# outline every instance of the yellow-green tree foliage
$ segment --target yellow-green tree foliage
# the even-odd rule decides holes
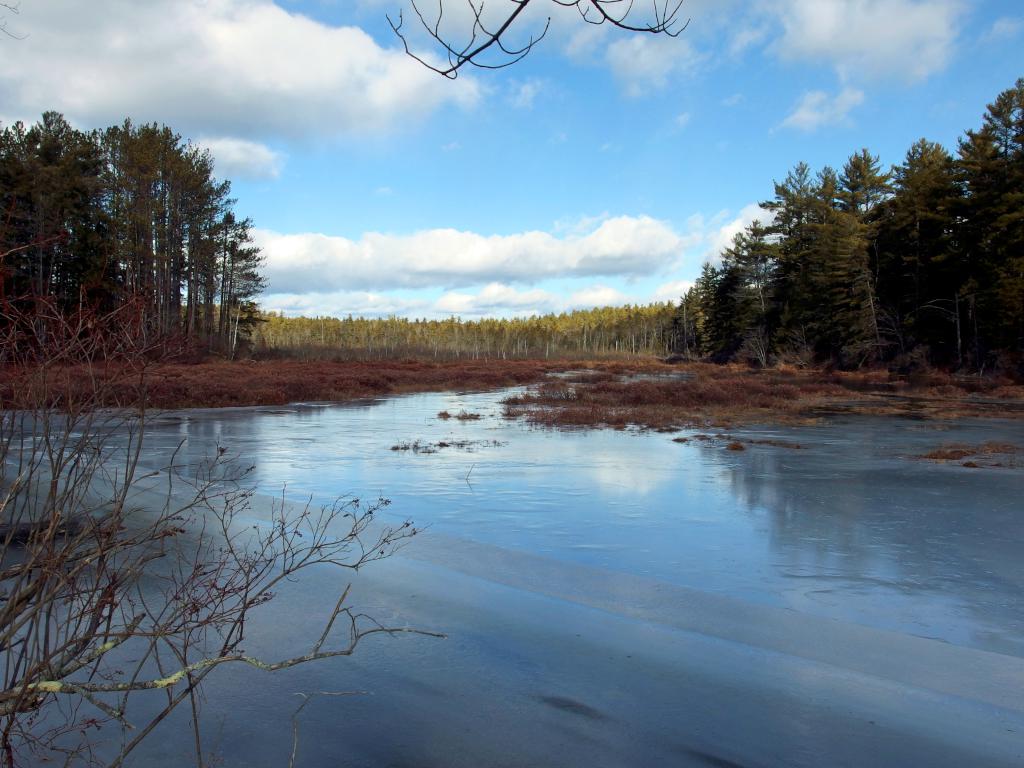
[[[287,317],[275,312],[265,315],[254,331],[253,340],[257,352],[267,354],[356,357],[511,358],[546,358],[581,355],[661,355],[672,349],[672,320],[676,309],[672,302],[608,307],[519,318],[466,320],[453,317],[441,320],[409,319],[394,317],[379,318]]]

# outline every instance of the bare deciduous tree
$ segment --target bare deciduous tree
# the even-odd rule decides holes
[[[634,0],[506,0],[499,11],[486,13],[484,0],[464,0],[469,15],[468,32],[451,32],[444,27],[446,6],[452,6],[455,0],[437,0],[436,13],[423,12],[424,0],[408,0],[422,29],[439,49],[447,64],[438,64],[413,51],[404,29],[404,14],[400,10],[397,19],[388,16],[389,23],[408,54],[430,69],[452,79],[467,65],[488,69],[506,68],[522,59],[545,37],[552,21],[549,15],[541,28],[517,42],[510,42],[528,7],[546,2],[577,10],[583,21],[593,25],[608,25],[633,32],[678,36],[686,27],[689,21],[681,18],[680,13],[684,0],[652,0],[646,13],[636,11]]]

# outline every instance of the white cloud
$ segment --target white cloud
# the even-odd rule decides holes
[[[680,129],[686,127],[690,123],[691,119],[691,114],[688,112],[685,112],[678,114],[674,120],[676,127]]]
[[[399,297],[390,294],[356,291],[332,291],[324,292],[265,294],[259,302],[265,311],[280,312],[289,316],[319,316],[342,317],[349,315],[365,317],[384,317],[392,315],[409,316],[422,316],[430,310],[430,302],[424,299]]]
[[[690,73],[703,61],[704,56],[696,51],[686,37],[648,36],[634,34],[629,36],[619,37],[605,49],[605,60],[628,96],[639,97],[650,91],[665,87],[673,77]]]
[[[733,56],[739,56],[750,48],[756,46],[764,41],[768,37],[769,31],[765,24],[754,24],[741,27],[732,34],[729,44],[729,53]]]
[[[570,58],[579,61],[590,59],[600,51],[607,38],[609,28],[605,25],[580,24],[568,35],[562,51]]]
[[[476,293],[460,292],[446,292],[431,305],[431,313],[436,316],[458,315],[463,316],[526,316],[633,303],[637,300],[612,287],[600,284],[587,285],[567,295],[541,289],[518,290],[511,286],[499,283],[490,283]]]
[[[987,41],[1003,41],[1016,38],[1024,28],[1024,19],[1017,17],[1001,17],[994,22],[991,27],[985,35],[983,39]]]
[[[638,276],[654,273],[679,257],[686,241],[667,224],[645,216],[605,218],[585,232],[559,237],[540,231],[488,236],[451,229],[434,229],[407,235],[366,233],[358,240],[315,234],[283,235],[265,230],[254,233],[267,258],[265,270],[270,293],[302,293],[314,290],[385,290],[403,288],[454,287],[501,281],[533,284],[553,277]]]
[[[218,137],[319,137],[385,131],[416,120],[447,104],[470,106],[479,98],[480,88],[469,76],[453,83],[436,76],[395,48],[385,49],[357,27],[334,27],[286,10],[268,0],[96,0],[87,4],[72,0],[48,0],[23,4],[18,22],[27,37],[18,43],[16,55],[0,56],[0,101],[8,114],[34,120],[44,109],[60,108],[73,122],[93,126],[120,122],[127,114],[137,121],[165,121],[180,130]]]
[[[634,302],[635,300],[616,289],[605,285],[594,285],[573,292],[568,299],[566,308],[575,309],[621,305]]]
[[[222,178],[271,179],[279,177],[284,162],[284,157],[266,145],[248,140],[224,137],[220,138],[204,138],[197,139],[196,144],[209,150],[214,159],[217,174]]]
[[[970,0],[745,0],[718,0],[714,3],[688,0],[683,9],[694,21],[681,37],[673,39],[662,36],[620,36],[603,26],[559,27],[565,54],[578,61],[595,62],[603,57],[629,95],[635,96],[665,85],[674,77],[693,71],[707,62],[703,51],[713,46],[724,55],[737,57],[752,49],[761,48],[785,60],[821,62],[833,67],[846,83],[892,76],[913,83],[945,68],[954,50]]]
[[[782,25],[782,34],[773,47],[782,58],[819,60],[832,63],[844,79],[893,76],[909,81],[920,80],[942,69],[950,58],[965,7],[964,0],[801,0],[768,0],[767,6]]]
[[[794,128],[805,131],[812,131],[824,126],[843,122],[847,119],[850,111],[864,101],[863,91],[851,88],[846,88],[833,97],[822,91],[812,91],[805,93],[794,109],[782,122],[782,126]]]
[[[538,314],[552,311],[558,303],[558,298],[550,292],[539,289],[520,290],[505,284],[493,282],[485,286],[477,294],[450,291],[442,295],[432,306],[435,312],[447,315],[505,315],[509,313]]]
[[[536,98],[545,88],[543,81],[536,79],[532,79],[524,82],[518,82],[513,84],[509,98],[510,105],[518,109],[531,109]]]
[[[717,225],[707,236],[702,261],[718,262],[722,252],[731,246],[735,236],[756,220],[766,225],[774,221],[774,215],[770,210],[766,210],[756,203],[752,203],[747,205],[734,215],[721,214],[713,221]]]
[[[729,108],[737,106],[745,100],[744,94],[737,92],[721,100],[722,105]]]
[[[605,215],[555,223],[555,235],[539,232],[489,237],[451,230],[433,230],[404,236],[367,233],[356,241],[320,235],[283,236],[258,230],[256,239],[268,258],[269,287],[261,302],[263,306],[290,314],[437,317],[521,316],[603,306],[677,300],[691,285],[695,267],[705,261],[716,261],[735,235],[756,219],[769,224],[772,213],[752,203],[737,211],[721,211],[710,217],[694,214],[684,224],[680,235],[669,225],[644,217],[609,217]],[[633,280],[659,275],[672,275],[655,287],[628,289]],[[611,279],[599,283],[591,280],[600,275]]]
[[[599,284],[586,285],[568,294],[536,288],[522,289],[494,281],[475,291],[448,291],[434,298],[398,296],[384,293],[340,290],[323,292],[267,294],[262,297],[261,304],[265,310],[279,312],[289,316],[343,316],[383,317],[393,315],[407,317],[444,318],[454,315],[467,318],[530,316],[597,307],[642,302],[638,298],[628,296],[613,288]]]
[[[659,285],[655,290],[653,297],[655,301],[670,301],[677,302],[695,283],[689,280],[676,280]]]

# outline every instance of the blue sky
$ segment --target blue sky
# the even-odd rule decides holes
[[[674,299],[739,228],[759,214],[755,204],[771,196],[773,182],[799,161],[840,166],[851,153],[866,146],[887,164],[898,163],[911,142],[923,136],[951,147],[966,128],[978,126],[986,103],[1024,74],[1024,5],[1015,0],[687,0],[683,9],[691,24],[679,38],[653,37],[588,26],[549,0],[535,0],[519,31],[525,36],[552,16],[550,33],[525,60],[503,71],[467,71],[455,81],[444,80],[404,56],[384,14],[410,10],[406,0],[97,0],[22,0],[18,15],[5,14],[7,27],[22,39],[0,40],[0,121],[35,120],[43,109],[57,109],[83,129],[123,120],[164,122],[211,150],[223,175],[232,179],[239,212],[253,218],[267,259],[265,307],[297,314],[444,316],[514,315],[604,304]],[[465,30],[465,0],[444,0],[452,37]],[[504,0],[489,0],[488,7],[500,13]],[[438,0],[420,0],[428,12]]]

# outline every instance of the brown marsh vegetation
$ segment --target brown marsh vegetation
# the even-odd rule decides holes
[[[726,426],[743,423],[808,423],[831,411],[930,417],[974,415],[1024,416],[1024,388],[1004,379],[962,380],[936,371],[902,380],[883,370],[855,372],[796,369],[753,369],[743,366],[693,363],[673,368],[662,366],[663,376],[620,376],[603,370],[589,371],[539,384],[526,393],[505,399],[505,415],[548,426],[607,426],[619,428],[630,426],[662,430],[712,424]]]
[[[995,467],[1018,467],[1017,454],[1021,451],[1015,444],[990,441],[979,445],[969,445],[957,443],[944,445],[918,457],[925,460],[940,462],[962,461],[964,467],[977,468],[982,466]]]
[[[265,362],[243,361],[210,361],[154,364],[144,371],[149,407],[171,408],[278,405],[302,401],[345,401],[376,396],[426,391],[461,390],[486,390],[535,382],[560,366],[542,361],[479,361],[447,362],[399,361],[343,362],[277,360]],[[103,387],[106,406],[117,406],[133,400],[134,392],[121,391],[124,374],[115,363],[102,370],[83,371],[74,365],[52,370],[51,376],[61,381],[53,388],[69,399],[94,393],[93,383],[97,377],[110,379],[111,386]],[[32,371],[14,366],[0,367],[0,395],[12,389]]]
[[[963,378],[933,371],[900,378],[884,370],[849,372],[796,368],[754,369],[741,365],[717,365],[704,363],[668,364],[653,358],[620,360],[504,360],[438,361],[408,360],[349,362],[281,360],[267,361],[212,361],[153,364],[143,371],[149,407],[168,408],[278,405],[300,401],[344,401],[377,396],[429,391],[479,391],[534,384],[526,393],[505,399],[505,415],[540,425],[571,427],[636,427],[666,430],[711,424],[723,426],[756,422],[807,423],[830,411],[883,414],[907,414],[923,417],[978,415],[1017,417],[1024,415],[1024,387],[1006,378]],[[73,366],[52,368],[53,389],[66,403],[102,390],[106,406],[119,406],[137,398],[136,385],[114,364],[85,372]],[[32,373],[15,366],[0,367],[0,396],[17,387],[20,380]],[[480,414],[439,412],[438,419],[472,420]],[[104,386],[97,386],[97,379],[110,379]]]

